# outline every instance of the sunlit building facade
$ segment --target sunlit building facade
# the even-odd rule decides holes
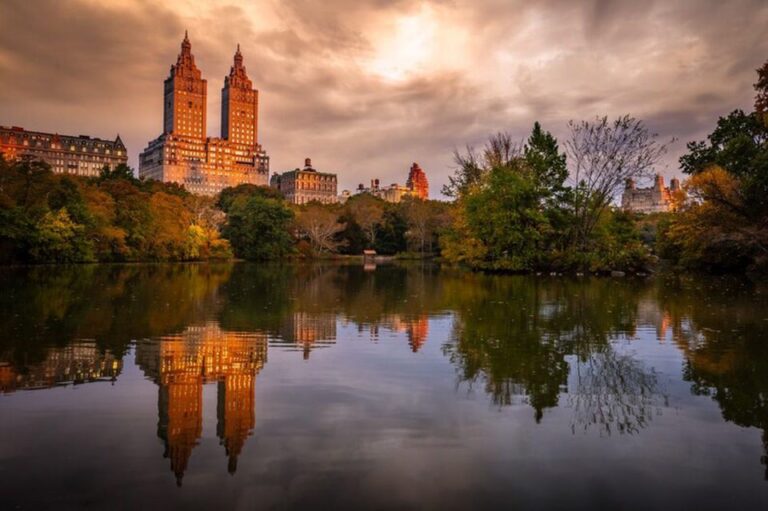
[[[273,175],[270,181],[270,185],[280,191],[289,203],[296,204],[306,204],[312,202],[318,202],[324,204],[332,204],[338,202],[337,189],[337,174],[317,171],[312,165],[311,158],[306,158],[303,169],[296,168],[295,170]]]
[[[425,200],[429,198],[429,187],[427,178],[425,173],[415,161],[409,170],[408,178],[405,185],[394,183],[387,186],[382,186],[379,179],[371,179],[369,188],[360,183],[355,191],[357,194],[366,193],[374,196],[391,203],[398,203],[407,197],[413,197]],[[349,192],[345,191],[341,195],[348,195],[345,199],[349,197]]]
[[[234,63],[225,79],[222,91],[221,138],[207,137],[207,80],[203,79],[191,52],[191,44],[186,34],[176,64],[171,66],[170,75],[164,82],[164,105],[163,134],[149,143],[139,158],[139,177],[181,184],[190,192],[203,195],[215,195],[225,188],[241,184],[268,185],[269,157],[258,142],[258,118],[259,96],[247,74],[239,46],[234,57]]]
[[[28,131],[20,127],[0,127],[0,156],[9,161],[24,158],[43,161],[49,164],[53,172],[92,177],[98,176],[105,166],[111,170],[121,164],[127,164],[127,154],[126,149],[119,135],[113,140],[105,140],[84,135],[72,136],[32,131]]]
[[[674,193],[680,190],[680,184],[678,179],[672,179],[669,188],[665,186],[663,176],[657,174],[654,179],[654,185],[650,188],[637,188],[635,181],[632,178],[627,180],[624,191],[622,195],[622,208],[627,211],[642,213],[655,213],[671,211],[674,206]]]

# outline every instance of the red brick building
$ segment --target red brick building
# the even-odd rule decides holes
[[[427,178],[425,173],[415,161],[411,166],[406,185],[413,193],[417,197],[424,200],[428,199],[429,195],[429,187]]]

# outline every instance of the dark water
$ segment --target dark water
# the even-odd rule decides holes
[[[768,509],[768,292],[748,283],[725,280],[699,281],[666,277],[649,281],[488,276],[422,267],[274,266],[238,265],[99,266],[0,270],[0,509],[644,509]]]

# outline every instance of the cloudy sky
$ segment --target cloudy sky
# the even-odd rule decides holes
[[[450,173],[452,149],[482,142],[490,133],[505,129],[522,140],[536,119],[555,134],[566,137],[568,120],[629,113],[642,119],[664,139],[676,138],[662,172],[669,177],[677,173],[676,161],[687,141],[705,136],[719,115],[752,105],[754,70],[768,59],[768,3],[764,0],[627,0],[526,0],[263,0],[1,0],[0,5],[0,124],[45,131],[112,138],[119,132],[128,147],[132,166],[146,143],[162,130],[162,83],[178,53],[184,30],[188,29],[196,61],[208,83],[208,134],[219,136],[220,90],[239,42],[248,72],[261,94],[260,138],[271,157],[273,172],[301,166],[304,157],[312,157],[316,168],[338,172],[341,189],[378,177],[385,183],[404,182],[410,162],[418,161],[428,174],[433,198]]]

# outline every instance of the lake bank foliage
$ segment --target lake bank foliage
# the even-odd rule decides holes
[[[662,225],[659,234],[659,249],[661,254],[681,267],[715,273],[734,272],[754,272],[765,273],[768,269],[768,61],[758,72],[754,111],[747,113],[739,109],[718,120],[717,125],[706,141],[690,142],[687,147],[689,152],[680,158],[681,169],[691,177],[683,188],[685,193],[679,212]]]
[[[443,191],[456,199],[451,226],[442,238],[443,256],[449,261],[480,269],[522,272],[533,271],[580,271],[603,272],[614,270],[645,271],[651,257],[630,214],[611,208],[611,201],[626,179],[644,176],[666,148],[658,144],[640,121],[627,116],[611,122],[606,118],[571,125],[572,136],[567,145],[569,155],[576,161],[573,175],[569,176],[566,153],[560,151],[558,141],[536,122],[527,142],[516,145],[508,134],[500,133],[490,138],[482,152],[478,154],[471,146],[464,154],[456,152],[457,171]]]
[[[443,192],[452,202],[407,198],[394,205],[368,194],[353,195],[343,204],[291,205],[273,189],[246,184],[227,189],[214,199],[192,195],[178,185],[137,179],[125,164],[96,178],[54,174],[46,163],[27,159],[10,162],[0,160],[0,263],[53,263],[240,259],[327,258],[360,254],[367,248],[382,254],[422,258],[439,256],[443,261],[479,270],[518,272],[571,272],[648,271],[659,256],[681,269],[718,273],[768,270],[768,62],[758,72],[754,112],[736,111],[721,119],[706,141],[688,143],[688,152],[680,158],[681,169],[691,177],[673,198],[675,213],[639,215],[622,211],[613,205],[627,180],[648,178],[668,148],[641,121],[629,116],[569,123],[569,136],[561,149],[558,140],[536,121],[528,139],[517,144],[507,132],[491,136],[481,151],[469,146],[464,152],[455,151],[456,168]]]
[[[27,159],[7,163],[0,158],[0,263],[49,263],[187,260],[229,259],[232,255],[228,241],[219,237],[219,226],[223,220],[223,214],[215,208],[212,200],[190,194],[178,185],[135,179],[130,168],[122,165],[111,171],[104,170],[98,178],[87,178],[65,174],[54,174],[46,163]]]

